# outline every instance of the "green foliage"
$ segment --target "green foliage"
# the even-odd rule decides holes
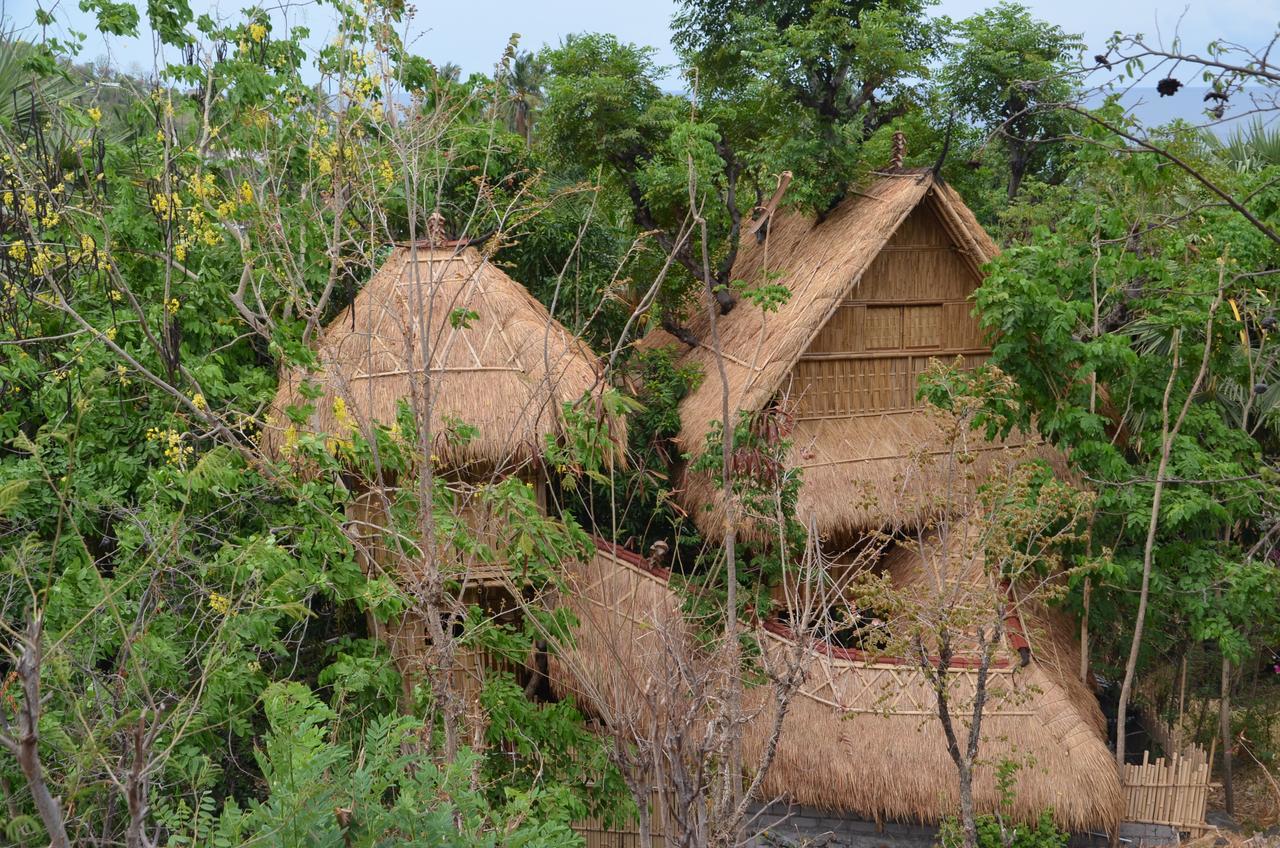
[[[1274,306],[1250,273],[1275,265],[1276,248],[1238,216],[1221,209],[1195,207],[1201,190],[1182,174],[1141,156],[1115,157],[1092,146],[1080,150],[1068,193],[1046,192],[1010,214],[1028,216],[1017,226],[1029,228],[1029,243],[1011,248],[996,264],[976,299],[985,325],[997,335],[993,359],[1016,379],[1018,404],[1004,425],[1031,423],[1066,452],[1099,493],[1094,534],[1109,554],[1093,576],[1097,583],[1133,588],[1139,575],[1161,442],[1161,403],[1167,387],[1174,415],[1183,402],[1204,354],[1209,307],[1221,285],[1229,304],[1214,317],[1208,358],[1209,388],[1197,397],[1172,448],[1155,552],[1149,653],[1175,649],[1186,640],[1216,639],[1235,657],[1263,633],[1274,633],[1277,623],[1266,577],[1273,567],[1246,555],[1268,523],[1269,483],[1257,472],[1276,461],[1275,403],[1251,388],[1274,379],[1259,372],[1274,368],[1274,335],[1260,326]],[[1121,621],[1129,615],[1130,592],[1095,593],[1094,614]],[[1278,198],[1253,175],[1223,171],[1241,193],[1254,192],[1260,209],[1275,209]],[[1199,147],[1195,135],[1176,129],[1166,143],[1189,154]],[[1162,216],[1175,216],[1167,226],[1146,226]]]
[[[985,136],[994,134],[1008,170],[1007,196],[1015,197],[1025,176],[1031,175],[1050,182],[1062,179],[1069,160],[1065,137],[1081,127],[1082,118],[1055,105],[1074,101],[1078,95],[1078,84],[1069,72],[1083,46],[1080,36],[1066,33],[1061,27],[1033,18],[1026,7],[1006,0],[957,24],[948,57],[938,79],[942,100],[952,114],[974,123]]]
[[[419,751],[416,723],[411,717],[382,716],[371,721],[359,738],[358,748],[332,742],[328,730],[336,716],[301,683],[274,684],[264,694],[267,730],[262,747],[255,754],[265,785],[264,797],[243,808],[232,800],[215,813],[212,796],[202,796],[195,806],[163,804],[157,818],[170,832],[170,845],[256,846],[425,846],[457,848],[576,846],[580,841],[563,820],[550,819],[538,806],[538,792],[510,788],[504,813],[496,818],[487,800],[470,785],[470,758],[442,768]]]
[[[1007,820],[1015,797],[1017,772],[1023,767],[1021,763],[1011,760],[1003,760],[995,766],[996,785],[1000,798],[1000,807],[997,813],[976,816],[977,848],[1067,848],[1071,834],[1059,828],[1054,822],[1052,810],[1043,810],[1034,823],[1018,823]],[[949,817],[940,822],[938,842],[944,848],[958,848],[965,843],[961,824],[955,817]]]

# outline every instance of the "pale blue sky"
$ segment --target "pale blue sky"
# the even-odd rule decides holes
[[[612,32],[624,40],[656,47],[660,62],[674,63],[668,26],[675,7],[674,0],[467,0],[417,0],[418,14],[408,36],[413,51],[438,63],[455,62],[466,72],[490,72],[512,33],[520,33],[522,50],[558,43],[566,34],[587,31]],[[1138,32],[1168,41],[1177,28],[1187,48],[1201,51],[1209,40],[1220,37],[1255,46],[1275,30],[1280,18],[1280,0],[1043,0],[1022,0],[1038,16],[1085,35],[1090,54],[1099,51],[1112,31]],[[156,64],[149,38],[103,40],[78,6],[78,0],[40,0],[63,24],[90,34],[82,57],[92,59],[105,55],[122,69],[151,70]],[[259,0],[279,25],[285,21],[310,27],[316,44],[333,33],[332,10],[305,0]],[[37,0],[0,0],[0,17],[8,27],[22,28],[32,21]],[[252,0],[190,0],[193,9],[230,20]],[[994,4],[995,0],[940,0],[935,11],[959,19]]]

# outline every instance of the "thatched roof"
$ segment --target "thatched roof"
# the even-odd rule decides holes
[[[886,173],[864,191],[854,192],[821,221],[794,213],[774,214],[766,241],[743,240],[731,277],[758,284],[767,272],[781,275],[772,281],[789,288],[790,298],[772,313],[744,300],[717,322],[732,411],[757,411],[788,389],[787,380],[798,360],[907,217],[924,204],[938,219],[974,273],[999,250],[954,190],[926,170]],[[891,523],[902,510],[902,474],[911,464],[910,451],[937,443],[940,431],[922,414],[912,411],[854,418],[800,421],[791,437],[795,446],[789,465],[805,469],[799,516],[813,515],[822,534],[870,531]],[[676,440],[685,452],[696,457],[704,448],[706,434],[721,417],[723,383],[719,375],[706,308],[699,308],[687,327],[701,343],[691,348],[662,329],[654,330],[639,342],[642,349],[669,347],[679,351],[682,363],[698,365],[705,378],[680,404],[681,428]],[[687,474],[680,500],[706,533],[718,537],[723,526],[718,493],[710,480]]]
[[[317,383],[322,392],[303,430],[340,438],[354,426],[368,433],[372,423],[394,424],[399,401],[408,401],[414,389],[424,399],[429,386],[434,456],[438,465],[457,470],[473,467],[510,471],[542,453],[548,436],[560,434],[563,405],[602,389],[599,362],[587,346],[552,318],[544,306],[473,247],[433,249],[400,246],[354,299],[323,331],[318,344],[319,371],[308,374],[299,368],[282,375],[263,443],[275,456],[284,453],[297,434],[283,410],[306,403],[300,390],[304,379]],[[475,427],[479,435],[465,442],[447,438],[444,431],[453,421]]]
[[[795,517],[806,526],[815,526],[823,537],[847,540],[874,530],[894,531],[926,525],[936,507],[962,502],[971,496],[973,485],[1016,459],[1047,460],[1059,475],[1070,475],[1061,455],[1018,433],[1003,441],[990,442],[977,432],[962,433],[955,443],[944,436],[945,429],[930,410],[915,410],[849,418],[802,419],[794,423],[786,467],[799,470],[802,476]],[[680,500],[704,533],[717,538],[724,527],[724,507],[721,489],[709,475],[686,472],[679,474]],[[938,485],[938,469],[956,465],[948,455],[952,449],[974,460],[964,466],[964,479],[955,481],[950,490]],[[739,522],[739,535],[756,540],[772,525],[747,519]]]
[[[786,715],[774,764],[763,785],[763,795],[870,819],[933,822],[958,810],[956,772],[947,752],[929,683],[912,664],[821,645],[804,653],[805,681]],[[995,810],[999,802],[993,767],[1006,758],[1020,762],[1012,815],[1030,821],[1050,807],[1059,825],[1075,831],[1106,828],[1118,822],[1123,794],[1102,730],[1102,715],[1086,689],[1072,685],[1070,630],[1029,620],[1023,628],[1033,661],[1024,668],[1013,650],[1004,652],[992,676],[974,795],[980,811]],[[676,700],[660,703],[653,696],[671,685],[670,640],[683,629],[680,600],[660,572],[650,571],[636,555],[603,546],[592,562],[572,566],[567,601],[580,622],[575,642],[550,664],[553,684],[606,722],[630,722],[655,730],[664,717],[650,711],[680,708]],[[744,762],[759,762],[774,719],[768,685],[747,689],[748,710],[754,712],[744,735]],[[765,652],[778,653],[796,649],[783,626],[755,630]],[[973,690],[974,672],[957,664],[952,673],[953,698],[960,702]],[[902,557],[893,566],[904,580],[921,567],[919,558]]]

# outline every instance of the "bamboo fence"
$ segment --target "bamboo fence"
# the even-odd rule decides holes
[[[1210,774],[1210,765],[1204,749],[1192,746],[1179,753],[1151,760],[1145,752],[1142,763],[1124,765],[1122,777],[1126,798],[1126,821],[1166,825],[1195,837],[1208,830],[1205,820]]]

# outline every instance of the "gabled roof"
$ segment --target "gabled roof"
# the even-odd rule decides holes
[[[603,388],[599,363],[588,347],[551,316],[543,305],[473,247],[433,249],[401,246],[320,336],[317,353],[320,369],[310,374],[299,368],[282,375],[268,427],[264,431],[264,446],[275,455],[284,454],[299,430],[340,437],[354,426],[367,433],[372,423],[394,424],[399,401],[430,394],[433,453],[441,467],[459,470],[472,466],[508,471],[542,453],[548,437],[561,433],[562,406]],[[300,386],[308,378],[322,390],[305,427],[293,431],[283,410],[306,403]],[[444,430],[454,421],[475,427],[479,435],[465,443],[444,437]]]
[[[953,189],[928,171],[912,170],[884,174],[864,191],[853,192],[821,221],[792,212],[775,213],[764,242],[744,238],[731,275],[751,287],[765,281],[766,275],[781,274],[767,281],[787,287],[790,298],[774,312],[766,312],[744,299],[727,315],[718,316],[717,328],[729,385],[731,411],[758,411],[773,398],[798,360],[907,216],[923,202],[930,205],[975,270],[999,254],[996,245]],[[681,362],[700,366],[705,379],[681,404],[682,429],[677,439],[683,449],[697,455],[713,422],[721,419],[722,391],[711,335],[710,317],[703,305],[686,325],[701,342],[692,349],[662,329],[653,330],[638,344],[643,350],[671,346],[681,351]]]
[[[787,287],[789,300],[770,313],[744,299],[728,314],[716,318],[729,391],[730,417],[761,410],[784,390],[795,365],[909,215],[923,205],[933,213],[976,276],[983,264],[998,256],[998,248],[954,190],[927,170],[885,172],[864,191],[853,192],[821,221],[795,213],[775,213],[766,240],[744,239],[731,276],[749,286],[766,281]],[[923,456],[946,449],[940,427],[920,409],[841,419],[799,420],[790,436],[793,448],[786,464],[804,472],[796,517],[808,524],[812,518],[821,534],[855,534],[907,522],[916,506],[908,492],[922,488],[907,479]],[[681,363],[699,366],[704,380],[680,404],[681,428],[676,442],[692,458],[704,451],[706,435],[722,416],[723,390],[705,301],[687,326],[700,343],[692,348],[659,328],[640,341],[640,349],[670,347],[678,351]],[[720,488],[706,475],[689,472],[681,475],[677,497],[705,534],[717,539],[723,532],[724,519]],[[974,436],[979,475],[988,451],[1020,444],[1022,438],[996,445],[980,445]]]

